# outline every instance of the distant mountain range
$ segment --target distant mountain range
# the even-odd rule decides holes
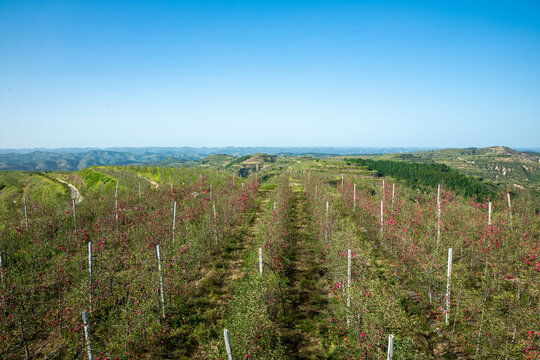
[[[275,155],[306,155],[321,156],[367,154],[407,153],[412,151],[429,150],[424,148],[384,148],[364,147],[350,148],[328,147],[203,147],[199,148],[191,147],[120,147],[102,149],[92,148],[27,149],[0,149],[0,170],[58,171],[74,171],[97,165],[122,165],[145,164],[168,165],[172,166],[184,164],[189,165],[199,161],[213,154],[222,154],[239,157],[259,153],[263,153]]]
[[[540,179],[540,154],[530,149],[519,151],[500,146],[495,147],[455,149],[400,148],[392,147],[383,148],[369,147],[228,147],[143,147],[139,148],[125,147],[99,149],[95,148],[29,149],[0,149],[0,170],[55,171],[74,171],[97,165],[134,165],[191,166],[195,165],[208,166],[215,163],[225,164],[236,163],[234,156],[238,158],[255,154],[263,154],[293,156],[297,155],[323,157],[346,155],[379,155],[384,158],[422,162],[431,162],[444,163],[467,174],[479,176],[499,182],[523,182],[537,183]]]

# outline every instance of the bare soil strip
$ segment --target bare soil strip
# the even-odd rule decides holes
[[[155,189],[157,189],[159,186],[160,185],[156,182],[143,176],[139,174],[137,174],[138,177],[143,179],[150,183],[151,187]]]
[[[76,204],[79,204],[81,201],[82,203],[83,198],[81,194],[77,188],[74,185],[63,180],[58,178],[55,179],[58,181],[66,185],[70,188],[71,192],[71,198],[74,199]]]

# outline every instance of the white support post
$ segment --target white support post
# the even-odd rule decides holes
[[[212,204],[213,210],[213,214],[214,228],[214,232],[215,244],[217,247],[218,239],[217,220],[217,215],[216,210],[215,203]]]
[[[76,215],[76,206],[75,199],[72,200],[73,209],[73,213],[74,227],[74,231],[77,232]]]
[[[116,227],[117,232],[118,230],[118,202],[117,198],[118,192],[119,183],[118,180],[116,184],[115,197],[115,213]]]
[[[385,180],[383,177],[382,182],[382,193],[381,197],[384,201],[385,193]]]
[[[228,358],[228,360],[234,360],[233,355],[232,349],[230,341],[229,333],[227,329],[224,329],[224,338],[226,350]]]
[[[92,260],[92,243],[90,240],[88,243],[88,261],[89,281],[89,308],[91,312],[92,310],[92,305],[93,285],[93,281]]]
[[[328,219],[329,207],[329,203],[327,200],[326,204],[325,221],[325,241],[329,240],[328,239]]]
[[[511,197],[509,192],[507,193],[508,207],[509,213],[510,227],[511,231],[513,228],[512,214],[511,203]]]
[[[380,209],[380,233],[381,239],[383,235],[384,219],[384,204],[383,200],[381,200]]]
[[[5,275],[4,270],[3,255],[2,248],[0,245],[0,274],[2,281],[3,286],[5,287]]]
[[[164,290],[163,280],[162,267],[162,261],[160,251],[160,245],[156,245],[156,249],[158,261],[159,281],[160,283],[160,299],[162,311],[162,317],[165,318],[165,311]]]
[[[118,230],[118,221],[119,217],[118,210],[118,202],[119,201],[115,200],[115,212],[116,228],[117,232]]]
[[[315,199],[317,199],[318,195],[318,184],[315,184]]]
[[[175,234],[176,218],[176,214],[177,204],[175,200],[173,208],[173,216],[172,233],[172,238],[173,244],[175,239]]]
[[[82,313],[82,317],[84,329],[85,338],[87,350],[88,358],[89,360],[93,360],[93,351],[91,343],[90,334],[90,326],[88,317],[88,313],[85,309]]]
[[[449,325],[450,304],[451,288],[451,281],[452,259],[452,248],[448,248],[448,256],[447,277],[447,284],[445,300],[446,309],[445,314],[445,325]]]
[[[440,192],[440,184],[438,185],[437,194],[437,251],[439,248],[440,241],[441,227],[441,211]]]
[[[351,297],[351,272],[352,258],[352,254],[351,249],[348,249],[348,255],[347,259],[348,263],[347,278],[347,306],[348,310],[347,319],[347,326],[351,325],[350,324],[350,320],[349,313],[350,315]]]
[[[141,191],[140,180],[138,183],[138,190],[139,196],[139,200],[141,200]]]
[[[394,205],[395,193],[395,183],[393,183],[392,186],[392,206]]]
[[[211,202],[212,200],[212,185],[210,182],[209,188],[210,192],[209,190],[209,196]]]
[[[244,191],[244,182],[242,182],[242,191]]]
[[[354,184],[353,189],[353,212],[355,212],[356,206],[356,184]]]
[[[344,177],[345,176],[341,175],[341,188],[343,192],[344,186]]]
[[[492,204],[490,200],[488,207],[488,226],[491,226],[491,220],[492,208]]]
[[[261,278],[263,274],[263,267],[262,252],[262,248],[259,248],[259,270]]]
[[[273,204],[273,208],[275,211],[277,207],[276,206],[276,202],[274,202]]]
[[[24,207],[25,215],[26,227],[27,232],[29,228],[28,220],[27,203],[25,195],[24,197]]]
[[[392,334],[390,334],[388,340],[388,349],[387,360],[393,360],[394,340],[394,335]]]

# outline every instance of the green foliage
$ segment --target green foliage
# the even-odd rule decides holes
[[[36,201],[38,201],[42,204],[47,205],[51,205],[69,201],[69,189],[64,185],[42,174],[37,174],[30,177],[28,186],[27,187],[27,197]]]
[[[438,184],[445,184],[447,188],[451,189],[468,197],[480,199],[495,197],[495,188],[475,178],[460,173],[443,164],[424,164],[403,162],[384,160],[358,159],[346,159],[347,163],[352,163],[372,170],[376,170],[380,176],[390,176],[399,179],[404,180],[407,185],[415,188],[424,187],[436,188]]]
[[[96,188],[103,187],[107,189],[114,187],[117,180],[111,176],[102,173],[92,169],[88,168],[89,169],[82,170],[80,173],[86,184],[87,189],[92,189]]]
[[[237,158],[236,159],[231,161],[231,162],[224,167],[228,168],[231,167],[233,165],[238,164],[250,158],[251,156],[252,155],[248,155],[244,156]]]

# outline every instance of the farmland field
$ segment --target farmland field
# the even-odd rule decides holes
[[[359,161],[302,157],[279,158],[260,155],[224,164],[224,156],[201,162],[203,167],[101,166],[70,173],[34,173],[18,171],[0,173],[0,358],[95,359],[227,359],[224,328],[228,333],[234,359],[386,359],[390,351],[393,359],[540,359],[540,227],[538,205],[527,193],[486,184],[464,177],[453,183],[412,182],[383,175]],[[69,182],[81,191],[82,201],[71,201],[69,187],[57,179]],[[243,160],[249,166],[240,171],[235,167]],[[489,194],[481,199],[474,194]]]

